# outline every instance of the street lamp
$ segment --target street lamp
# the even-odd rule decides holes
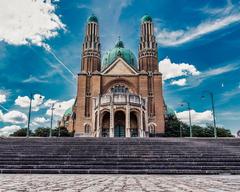
[[[57,108],[54,108],[55,104],[56,103],[52,103],[51,108],[51,119],[50,132],[49,137],[52,137],[52,127],[53,121],[53,117],[54,113],[53,115],[55,109]],[[61,106],[62,105],[59,105],[59,109]],[[58,132],[58,134],[59,134],[59,133]]]
[[[190,103],[186,101],[181,104],[182,107],[185,105],[183,104],[187,105],[189,113],[189,119],[190,133],[190,137],[192,137],[193,136],[192,131],[192,125],[191,114],[191,110]]]
[[[217,138],[217,133],[216,122],[215,109],[214,100],[214,96],[213,92],[209,91],[204,91],[202,96],[201,97],[203,100],[205,98],[204,94],[208,94],[211,100],[212,110],[213,121],[214,129],[214,137]]]
[[[30,95],[30,103],[29,107],[28,120],[27,128],[27,132],[26,136],[29,137],[30,124],[31,118],[32,103],[32,102],[34,95],[32,92]],[[40,95],[39,98],[40,99],[43,97]]]
[[[53,112],[55,108],[54,109],[54,105],[56,104],[52,103],[51,108],[51,119],[50,132],[49,137],[52,137],[52,128],[53,116]]]

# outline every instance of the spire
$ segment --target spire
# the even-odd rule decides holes
[[[87,23],[87,24],[84,41],[82,49],[82,63],[81,70],[87,72],[93,72],[97,70],[100,71],[101,65],[101,59],[100,46],[99,27],[98,21],[97,17],[93,14],[88,18]]]
[[[158,71],[158,60],[157,45],[156,38],[154,34],[154,26],[153,22],[152,17],[147,14],[141,18],[141,30],[139,48],[139,63],[140,71],[143,70],[148,71],[146,72],[152,71],[150,72]]]

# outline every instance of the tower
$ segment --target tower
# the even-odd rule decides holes
[[[149,15],[142,16],[140,34],[139,53],[138,57],[139,61],[139,70],[142,75],[146,85],[147,91],[144,96],[148,97],[148,120],[150,124],[154,125],[154,132],[159,133],[164,132],[164,121],[163,106],[162,83],[162,75],[159,71],[158,66],[158,49],[155,35],[154,34],[154,25],[152,19]]]
[[[154,34],[154,26],[152,20],[152,18],[148,15],[146,15],[142,17],[141,22],[141,30],[139,48],[139,67],[140,71],[145,70],[143,71],[149,72],[153,72],[158,71],[158,51],[157,47],[156,38]]]
[[[100,47],[99,28],[97,16],[93,15],[88,18],[88,21],[85,34],[84,42],[82,48],[82,58],[81,71],[89,72],[100,71],[101,67],[101,58]]]

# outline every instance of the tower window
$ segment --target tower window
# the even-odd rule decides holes
[[[111,92],[114,93],[119,94],[124,93],[128,93],[129,91],[129,89],[123,85],[115,85],[115,86],[111,88]]]

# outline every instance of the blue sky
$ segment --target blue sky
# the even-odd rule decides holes
[[[40,125],[49,126],[49,108],[51,103],[56,102],[55,121],[59,118],[66,108],[71,105],[76,94],[76,81],[71,72],[76,74],[80,71],[81,49],[86,21],[89,15],[93,13],[99,18],[102,49],[102,54],[113,47],[119,36],[125,42],[125,46],[129,48],[137,55],[140,20],[144,14],[152,15],[155,25],[155,32],[159,47],[159,65],[164,77],[164,97],[168,106],[174,109],[183,121],[187,121],[187,114],[186,107],[180,107],[181,101],[189,101],[192,107],[193,123],[198,124],[212,123],[211,116],[211,105],[209,96],[204,100],[200,99],[202,92],[208,90],[214,93],[216,108],[217,124],[226,128],[231,129],[233,133],[240,129],[240,53],[240,1],[236,0],[206,0],[201,1],[179,0],[100,0],[59,0],[51,1],[35,0],[13,1],[2,0],[0,4],[0,127],[3,135],[26,125],[29,99],[30,93],[42,94],[43,98],[39,100],[39,95],[35,95],[31,127],[35,128]]]

